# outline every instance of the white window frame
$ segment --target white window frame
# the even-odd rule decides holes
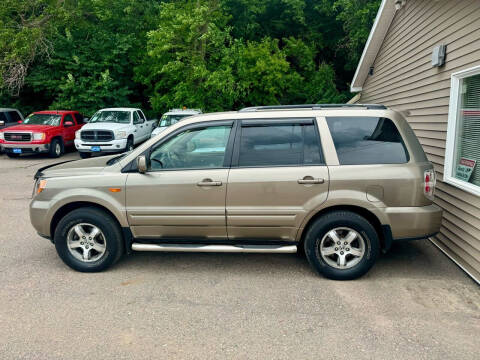
[[[480,65],[451,74],[451,84],[449,108],[445,157],[444,170],[444,181],[474,195],[480,196],[480,186],[460,180],[454,177],[454,164],[455,146],[457,131],[457,123],[459,111],[458,107],[460,98],[460,86],[463,79],[471,76],[480,74]],[[480,162],[475,165],[480,167]]]

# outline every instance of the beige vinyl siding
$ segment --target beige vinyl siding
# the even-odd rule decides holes
[[[444,163],[450,94],[450,77],[452,73],[475,66],[480,65],[480,0],[470,0],[448,1],[408,0],[403,8],[396,13],[374,63],[374,74],[366,78],[359,103],[380,103],[403,112],[420,140],[429,159],[434,165],[438,177],[435,202],[445,210],[440,233],[431,240],[478,281],[480,281],[480,197],[476,196],[443,182]],[[431,67],[431,56],[433,47],[440,44],[447,44],[446,64],[440,68]]]

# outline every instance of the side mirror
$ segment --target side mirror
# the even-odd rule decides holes
[[[147,172],[148,168],[146,156],[145,155],[141,155],[136,158],[138,172],[143,174]]]
[[[64,123],[64,127],[70,127],[74,125],[72,121],[67,121]]]

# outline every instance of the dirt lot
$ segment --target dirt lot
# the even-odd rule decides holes
[[[382,257],[370,273],[360,280],[348,282],[330,281],[317,276],[311,271],[305,259],[295,255],[156,253],[138,253],[124,259],[109,271],[97,274],[83,274],[72,271],[61,262],[50,242],[37,236],[29,222],[28,210],[34,175],[37,168],[56,161],[42,156],[14,159],[0,155],[0,359],[159,359],[163,358],[202,359],[314,359],[478,359],[478,345],[480,330],[480,288],[428,241],[397,244],[390,253]],[[78,153],[68,153],[63,160],[78,159]]]

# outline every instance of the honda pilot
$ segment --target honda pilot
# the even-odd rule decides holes
[[[382,252],[388,251],[393,242],[428,238],[440,230],[442,210],[434,204],[435,173],[414,133],[402,115],[381,105],[315,105],[269,106],[246,108],[236,112],[201,114],[175,124],[129,153],[120,155],[67,162],[39,169],[35,177],[34,195],[30,207],[31,222],[40,235],[52,240],[61,259],[73,269],[84,272],[101,271],[111,266],[124,255],[137,251],[272,253],[304,252],[313,269],[328,278],[344,280],[358,278],[369,270]]]

